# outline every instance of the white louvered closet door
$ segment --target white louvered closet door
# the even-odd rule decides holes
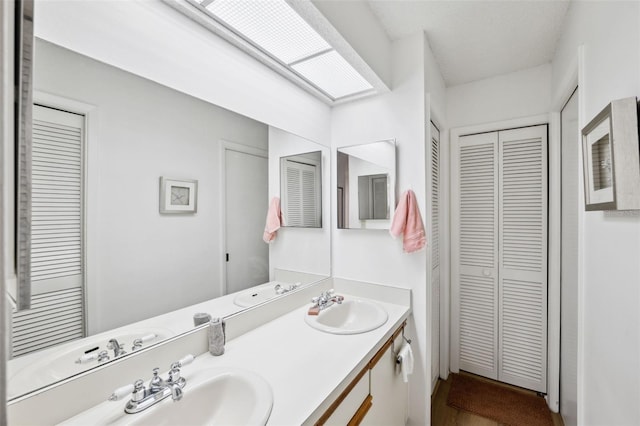
[[[453,344],[457,351],[459,368],[480,375],[541,392],[546,392],[547,344],[547,125],[536,126],[460,137],[457,155],[459,159],[454,192],[453,221],[453,274],[454,314],[458,322]]]
[[[453,262],[457,267],[454,271],[454,278],[458,285],[458,312],[459,368],[486,377],[497,379],[498,365],[497,350],[498,340],[498,273],[498,154],[497,133],[462,136],[459,141],[459,169],[457,206],[454,210],[454,239]]]
[[[500,174],[499,285],[500,290],[499,335],[499,380],[505,382],[541,392],[546,392],[547,342],[547,125],[499,131]]]
[[[17,356],[85,336],[83,281],[83,164],[84,116],[34,105],[33,117],[32,188],[32,236],[31,253],[32,309],[14,313],[12,321],[12,356]]]

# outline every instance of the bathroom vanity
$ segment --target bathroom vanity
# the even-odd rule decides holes
[[[194,397],[202,391],[203,375],[226,371],[240,375],[243,371],[255,375],[268,384],[271,391],[272,405],[266,424],[378,424],[383,418],[385,424],[405,424],[407,412],[407,384],[403,382],[395,357],[403,342],[403,329],[410,312],[410,290],[331,278],[292,292],[286,296],[226,318],[227,341],[224,355],[215,358],[207,352],[207,325],[130,356],[13,402],[8,406],[10,424],[133,424],[147,421],[142,416],[154,416],[154,411],[169,410],[173,419],[184,404],[185,422],[199,423],[215,421],[204,405],[199,413]],[[311,298],[331,288],[344,297],[345,302],[358,300],[375,304],[386,312],[388,320],[375,329],[357,334],[336,334],[318,330],[306,323]],[[128,398],[114,402],[106,401],[114,389],[139,379],[150,380],[153,367],[159,367],[163,378],[170,364],[188,353],[196,355],[194,362],[182,368],[181,374],[187,381],[184,391],[184,401],[172,402],[170,397],[139,414],[124,414],[124,406]],[[251,409],[265,402],[258,398]],[[205,399],[211,406],[214,395]],[[215,394],[215,387],[206,392]],[[235,411],[248,409],[238,406]]]

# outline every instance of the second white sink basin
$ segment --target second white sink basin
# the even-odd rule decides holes
[[[183,376],[187,379],[182,398],[174,402],[170,396],[137,414],[126,414],[124,409],[127,398],[114,402],[105,402],[89,409],[66,421],[63,425],[141,425],[221,425],[225,426],[238,425],[265,425],[270,416],[273,404],[273,393],[270,385],[260,376],[250,371],[234,368],[206,368],[189,372],[187,367]]]
[[[367,332],[375,329],[383,325],[388,320],[388,314],[380,305],[372,301],[366,300],[355,299],[353,300],[345,300],[340,304],[335,303],[331,306],[323,310],[317,315],[308,315],[305,311],[305,322],[312,327],[321,331],[334,334],[357,334]]]
[[[251,372],[242,370],[212,369],[206,369],[197,372],[197,376],[208,378],[196,384],[186,383],[182,400],[173,402],[170,397],[141,413],[129,415],[132,425],[265,425],[270,415],[273,403],[273,397],[270,385],[261,377]]]

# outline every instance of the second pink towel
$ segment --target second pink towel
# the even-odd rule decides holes
[[[282,224],[282,216],[280,206],[280,197],[273,197],[270,203],[266,218],[266,222],[263,237],[264,242],[269,243],[276,239],[277,231],[281,226]]]

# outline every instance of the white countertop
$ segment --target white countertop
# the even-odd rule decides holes
[[[389,320],[381,327],[366,333],[351,335],[336,335],[322,332],[308,326],[304,320],[309,305],[298,308],[236,338],[227,343],[224,355],[216,357],[207,353],[197,357],[195,361],[182,369],[182,374],[187,380],[185,394],[190,391],[188,382],[190,374],[199,369],[215,367],[239,368],[252,371],[263,377],[271,386],[274,398],[273,407],[267,425],[298,425],[315,420],[364,366],[409,314],[409,307],[374,300],[387,310]],[[103,403],[70,419],[69,424],[94,424],[98,413],[115,410],[122,410],[126,401]],[[345,299],[365,299],[345,295]]]

